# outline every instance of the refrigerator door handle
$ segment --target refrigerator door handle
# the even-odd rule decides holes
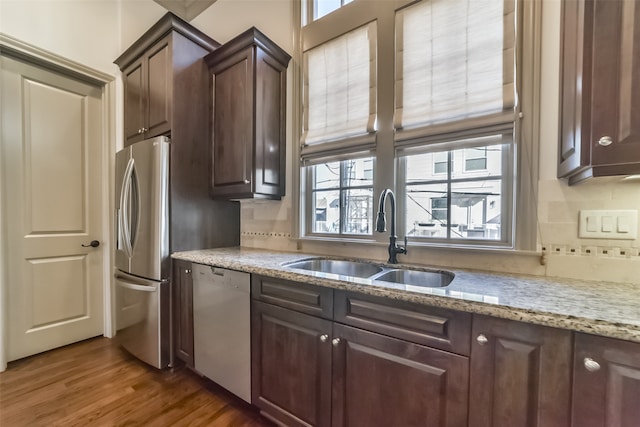
[[[119,217],[119,226],[122,236],[124,250],[128,257],[132,257],[132,248],[130,230],[130,208],[129,203],[131,188],[131,181],[133,173],[133,167],[134,163],[133,159],[129,159],[124,175],[123,184],[121,191],[120,209],[121,213]]]
[[[142,286],[152,287],[156,287],[160,283],[165,283],[169,281],[165,280],[158,281],[131,275],[125,272],[116,269],[115,277],[118,281],[136,284]]]
[[[130,209],[130,216],[129,220],[130,224],[129,233],[129,237],[131,253],[133,254],[133,249],[136,244],[140,218],[140,187],[138,180],[136,164],[132,157],[131,177],[129,185],[133,203],[132,212]]]
[[[122,280],[118,280],[118,285],[124,288],[126,288],[131,290],[149,292],[156,292],[157,288],[152,286],[140,285],[128,282],[126,282]]]

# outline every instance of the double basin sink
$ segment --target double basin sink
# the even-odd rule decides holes
[[[454,277],[453,273],[445,271],[428,271],[386,267],[362,261],[340,260],[316,258],[285,264],[284,266],[290,268],[360,278],[390,283],[424,287],[445,287],[450,284]]]

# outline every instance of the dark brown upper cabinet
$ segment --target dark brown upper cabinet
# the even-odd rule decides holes
[[[121,68],[124,85],[124,99],[125,147],[138,141],[161,135],[170,136],[169,213],[170,251],[174,252],[235,245],[239,245],[239,203],[211,199],[209,181],[210,173],[209,112],[209,74],[203,58],[219,46],[217,42],[171,13],[167,13],[114,61]]]
[[[635,0],[578,0],[563,2],[562,21],[560,138],[558,176],[567,178],[570,185],[591,177],[640,174],[640,8]]]
[[[172,133],[172,124],[178,123],[182,126],[200,126],[206,135],[206,123],[193,114],[194,103],[204,95],[194,93],[206,89],[206,69],[201,61],[204,56],[218,47],[218,43],[169,12],[150,29],[114,62],[122,69],[124,89],[124,137],[126,146],[141,140]]]
[[[286,110],[286,69],[291,56],[255,28],[251,28],[214,51],[205,58],[211,76],[212,110],[211,122],[213,155],[212,164],[212,197],[227,199],[264,198],[269,199],[279,199],[285,194]]]

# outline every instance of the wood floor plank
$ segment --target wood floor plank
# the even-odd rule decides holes
[[[253,427],[274,426],[269,421],[260,416],[254,408],[214,384],[183,367],[160,371],[144,364],[121,349],[110,339],[99,337],[10,363],[7,370],[0,374],[0,427],[75,426],[150,426],[157,427],[172,426]]]

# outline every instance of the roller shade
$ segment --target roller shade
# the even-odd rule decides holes
[[[515,45],[515,7],[513,1],[495,0],[430,0],[399,10],[396,15],[396,105],[394,119],[397,142],[434,135],[445,135],[451,132],[473,134],[477,129],[481,135],[513,127],[515,99],[514,81]]]
[[[313,157],[327,151],[337,151],[370,149],[375,143],[376,105],[376,48],[376,23],[372,22],[314,48],[304,53],[304,130],[302,138],[302,157]]]

